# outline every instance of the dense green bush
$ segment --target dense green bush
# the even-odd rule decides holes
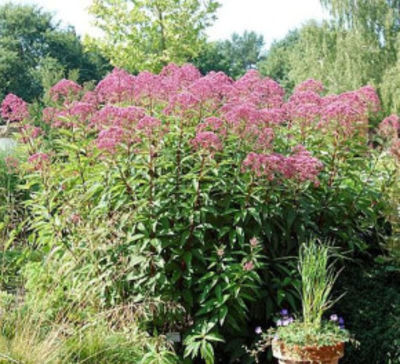
[[[348,346],[342,363],[350,363],[392,364],[400,362],[400,295],[399,272],[387,270],[384,265],[370,264],[358,262],[362,264],[354,264],[345,270],[340,279],[337,286],[338,292],[348,292],[334,309],[344,317],[348,328],[360,343],[359,347]]]
[[[3,118],[19,117],[23,124],[20,135],[30,159],[21,168],[31,198],[25,203],[29,211],[30,239],[44,254],[43,265],[29,265],[27,286],[28,296],[43,298],[44,310],[53,321],[69,307],[88,306],[88,313],[120,305],[136,305],[141,308],[141,325],[150,332],[163,333],[178,331],[183,335],[182,353],[193,358],[199,356],[213,364],[215,347],[219,358],[246,360],[243,344],[254,339],[253,327],[257,324],[266,325],[280,306],[296,308],[298,304],[296,263],[287,257],[297,255],[299,244],[311,235],[328,238],[356,255],[377,248],[387,225],[383,212],[385,187],[396,182],[396,166],[391,155],[369,146],[368,119],[379,111],[379,100],[371,86],[338,95],[323,96],[323,85],[311,79],[298,86],[286,102],[282,86],[252,70],[235,82],[222,73],[210,73],[203,78],[194,67],[169,65],[158,75],[144,72],[134,76],[117,69],[100,82],[94,91],[86,91],[72,81],[62,80],[50,90],[48,106],[42,112],[47,132],[31,124],[26,112],[26,105],[12,97],[3,102]],[[73,314],[67,320],[80,322]]]

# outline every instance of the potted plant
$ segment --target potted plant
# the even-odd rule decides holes
[[[272,345],[273,356],[277,359],[280,364],[305,364],[310,363],[333,364],[338,363],[343,356],[345,343],[351,340],[350,333],[344,328],[344,319],[334,314],[327,320],[323,319],[323,315],[337,301],[330,298],[331,291],[339,273],[335,273],[333,259],[334,252],[331,246],[315,240],[311,240],[301,246],[299,257],[299,270],[301,277],[302,316],[297,319],[291,316],[287,310],[281,310],[281,317],[277,322],[277,327],[269,329],[264,335],[260,328],[255,329],[257,333],[262,334],[262,340],[258,342],[256,349],[251,352],[257,357],[259,352],[264,351],[268,345]]]

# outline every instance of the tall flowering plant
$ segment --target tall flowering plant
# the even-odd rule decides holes
[[[283,88],[273,80],[261,77],[254,69],[235,82],[221,72],[202,75],[191,65],[177,66],[171,63],[158,74],[143,72],[135,76],[116,68],[90,92],[71,81],[62,80],[50,90],[48,104],[43,110],[42,121],[46,124],[45,131],[32,124],[25,116],[25,103],[21,100],[4,101],[4,117],[21,119],[20,135],[29,154],[26,179],[30,190],[31,227],[36,242],[47,251],[61,250],[63,259],[71,259],[74,267],[67,273],[101,285],[95,292],[102,305],[145,300],[155,296],[165,303],[162,324],[155,318],[150,325],[162,331],[179,330],[186,335],[186,355],[201,355],[212,363],[213,343],[248,336],[247,323],[257,317],[270,317],[275,307],[283,302],[296,306],[296,276],[278,259],[297,252],[298,244],[311,233],[333,237],[340,244],[349,244],[352,249],[365,249],[363,234],[374,234],[379,208],[379,186],[371,182],[371,150],[368,145],[368,118],[379,110],[379,100],[371,87],[338,95],[323,96],[323,86],[313,79],[299,85],[291,97],[285,97]],[[256,301],[268,302],[266,312]]]

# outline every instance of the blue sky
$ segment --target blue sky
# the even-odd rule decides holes
[[[235,31],[240,33],[245,30],[253,30],[263,35],[268,46],[275,39],[280,39],[286,34],[288,30],[298,27],[306,21],[312,19],[320,20],[328,15],[321,8],[319,0],[220,0],[222,6],[218,12],[218,19],[213,27],[209,29],[208,34],[211,40],[223,39],[227,38]],[[96,35],[96,30],[92,27],[90,17],[86,11],[92,0],[12,0],[13,3],[34,3],[55,14],[56,18],[60,20],[65,24],[73,25],[81,35],[88,33]],[[8,2],[8,0],[0,0],[0,4]]]

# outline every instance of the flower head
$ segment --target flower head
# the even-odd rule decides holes
[[[217,256],[219,257],[223,257],[225,252],[224,248],[222,247],[220,248],[218,248],[217,251]]]
[[[390,150],[390,152],[396,159],[396,160],[400,162],[400,139],[397,139],[397,138],[393,140]]]
[[[198,132],[195,137],[196,138],[192,139],[191,143],[195,149],[200,150],[207,150],[213,153],[213,152],[218,151],[222,149],[222,145],[220,140],[218,136],[213,132]]]
[[[17,169],[19,165],[19,160],[13,156],[6,156],[4,160],[6,166],[9,173],[14,173]]]
[[[27,105],[27,103],[17,96],[11,93],[6,96],[1,105],[1,115],[6,121],[15,122],[20,122],[25,119],[29,116]]]
[[[295,92],[307,91],[311,91],[319,94],[323,92],[324,91],[324,87],[322,83],[322,82],[313,79],[309,79],[305,81],[304,81],[297,86],[296,85]]]
[[[143,133],[145,136],[150,137],[154,134],[155,131],[160,130],[162,125],[160,120],[154,117],[146,116],[145,116],[136,124],[136,129]]]
[[[254,237],[250,239],[250,245],[252,248],[256,248],[259,244],[259,242],[257,238],[255,237]]]
[[[37,170],[41,170],[50,163],[50,159],[48,154],[39,152],[32,155],[28,158],[28,162],[34,165],[34,169]]]
[[[293,317],[288,317],[282,320],[282,324],[283,326],[287,326],[294,322],[294,321]]]
[[[64,79],[62,79],[50,89],[50,95],[52,100],[55,101],[63,100],[66,101],[71,101],[81,92],[82,88],[82,87],[75,82],[70,80]]]
[[[246,262],[243,266],[243,269],[246,271],[250,271],[254,269],[254,263],[251,261]]]
[[[338,315],[334,314],[333,313],[330,317],[330,321],[335,322],[337,322],[339,318],[338,319]]]
[[[287,309],[283,309],[280,311],[280,315],[284,317],[284,316],[288,316],[289,315],[289,311]]]
[[[110,127],[110,128],[103,130],[100,132],[96,141],[96,144],[99,149],[107,151],[111,153],[115,153],[117,145],[121,143],[123,141],[124,135],[124,131],[119,127]]]
[[[378,131],[380,135],[384,137],[389,139],[393,139],[398,137],[400,132],[400,120],[399,116],[395,115],[391,115],[387,117],[380,123]]]
[[[115,68],[112,72],[105,77],[102,81],[100,81],[95,90],[99,100],[106,103],[116,103],[132,99],[134,90],[135,77],[131,75],[125,71],[118,68]]]

